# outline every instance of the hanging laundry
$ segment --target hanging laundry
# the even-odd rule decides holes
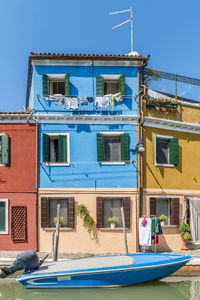
[[[152,218],[152,224],[151,231],[152,229],[152,234],[155,234],[156,226],[156,218]]]
[[[64,109],[78,109],[78,98],[76,97],[65,97],[64,100]]]
[[[156,228],[155,233],[159,235],[163,233],[162,230],[162,228],[160,224],[160,222],[157,218],[156,223]]]
[[[151,246],[151,218],[146,218],[147,223],[146,224],[144,227],[142,224],[144,218],[139,218],[139,245],[142,246]]]
[[[81,105],[88,105],[88,101],[87,97],[78,97],[78,101],[79,101]]]
[[[102,97],[96,97],[95,102],[96,106],[100,107],[101,108],[105,108],[109,107],[110,102],[111,98],[109,95],[106,95]]]
[[[94,98],[93,100],[93,97],[87,97],[88,101],[89,102],[93,102]]]
[[[152,243],[157,244],[159,243],[159,239],[158,235],[155,235],[154,240],[155,241]]]
[[[58,105],[62,105],[63,103],[63,99],[64,99],[61,95],[60,97],[56,97],[55,100],[55,104]]]
[[[144,218],[141,223],[141,225],[145,227],[147,223],[147,221],[145,217]]]
[[[52,95],[48,95],[50,96],[46,97],[46,100],[55,100],[56,98],[56,97]]]

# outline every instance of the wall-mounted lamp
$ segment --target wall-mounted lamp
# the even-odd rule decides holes
[[[136,150],[141,153],[145,151],[145,150],[142,139],[140,139],[140,140],[136,145]]]

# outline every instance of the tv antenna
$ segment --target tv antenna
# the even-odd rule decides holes
[[[110,15],[121,13],[130,12],[130,18],[127,20],[111,28],[114,29],[115,29],[129,22],[131,23],[131,52],[133,52],[133,9],[131,8],[126,10],[114,12],[108,13]]]

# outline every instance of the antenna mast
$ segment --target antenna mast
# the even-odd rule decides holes
[[[131,23],[131,53],[133,50],[133,11],[132,6],[131,8],[126,10],[114,12],[108,13],[110,15],[121,13],[130,12],[130,18],[127,20],[111,28],[114,29],[115,29],[129,22]]]

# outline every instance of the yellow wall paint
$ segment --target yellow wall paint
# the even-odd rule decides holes
[[[196,134],[159,129],[160,128],[143,127],[143,137],[144,145],[146,150],[143,154],[144,164],[144,188],[169,189],[200,190],[200,135]],[[154,137],[155,134],[157,134],[175,137],[179,139],[179,164],[173,167],[155,166],[155,162]]]
[[[178,104],[178,108],[176,110],[172,111],[166,111],[165,109],[155,108],[147,108],[145,102],[147,101],[143,101],[143,108],[144,116],[159,118],[165,119],[178,121],[190,123],[195,123],[200,124],[200,108],[193,107],[189,106],[181,105],[183,104]]]

